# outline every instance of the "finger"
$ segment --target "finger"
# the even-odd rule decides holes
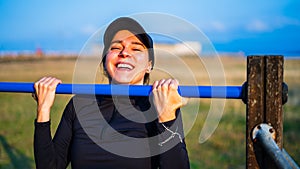
[[[170,82],[171,84],[172,79],[168,79],[164,81],[163,85],[165,85],[169,86]]]
[[[172,79],[168,79],[166,80],[161,84],[162,88],[162,90],[168,90],[169,88],[170,82],[171,84]]]
[[[156,88],[159,90],[160,90],[162,85],[165,81],[165,79],[161,79],[158,83],[158,84]]]
[[[48,86],[56,79],[52,77],[49,77],[44,80],[44,85],[47,86]]]
[[[177,85],[179,85],[179,81],[177,79],[173,79]]]
[[[34,86],[35,90],[35,93],[38,94],[39,92],[39,87],[42,82],[43,84],[43,81],[48,77],[44,77],[40,79],[36,82],[35,82]]]
[[[159,82],[158,81],[154,81],[153,85],[152,86],[152,91],[158,90],[157,89],[157,87]]]
[[[38,88],[45,86],[50,79],[52,77],[44,77],[37,82],[38,86]]]
[[[52,83],[51,85],[56,89],[58,85],[59,84],[63,82],[59,79],[55,79]]]
[[[169,86],[171,88],[169,89],[177,90],[179,85],[179,83],[176,79],[172,79]]]
[[[39,81],[34,84],[35,90],[37,92],[35,92],[38,97],[41,93],[43,95],[45,94],[49,91],[55,91],[56,88],[58,84],[62,82],[60,79],[57,79],[53,77],[43,77],[43,78],[39,80]]]
[[[53,77],[48,77],[50,78],[46,78],[44,84],[45,89],[46,89],[50,91],[51,91],[55,90],[58,84],[61,83],[61,80],[57,79]]]
[[[161,92],[162,90],[161,88],[163,84],[165,81],[165,79],[161,79],[161,80],[154,82],[154,86],[152,86],[156,88],[155,89],[153,92],[154,100],[161,100],[158,98],[162,98],[164,95],[165,94]]]
[[[156,91],[160,91],[161,89],[161,85],[164,83],[165,79],[160,79],[162,80],[159,80],[156,86],[155,85]]]
[[[42,78],[37,82],[35,84],[35,88],[37,90],[35,90],[37,102],[40,98],[42,98],[46,95],[47,91],[47,82],[48,82],[50,78],[48,77],[44,77]]]
[[[40,83],[44,81],[44,80],[48,78],[49,77],[44,77],[40,79],[35,83]]]
[[[50,77],[46,77],[42,79],[38,82],[37,90],[36,94],[37,93],[38,98],[41,96],[43,96],[47,93],[48,89],[49,82],[51,78]]]

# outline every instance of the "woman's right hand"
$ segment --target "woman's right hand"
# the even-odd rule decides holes
[[[158,119],[161,123],[173,120],[176,118],[176,110],[181,107],[187,104],[188,102],[188,98],[181,97],[178,92],[178,90],[179,82],[175,79],[161,79],[163,80],[153,82],[152,91],[154,104],[158,114]]]
[[[34,98],[36,100],[37,104],[37,122],[46,122],[50,120],[50,110],[54,102],[56,88],[58,84],[62,83],[63,82],[59,79],[58,79],[51,77],[44,77],[38,81],[34,84],[35,91]]]

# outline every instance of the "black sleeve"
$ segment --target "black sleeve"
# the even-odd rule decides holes
[[[177,113],[177,118],[174,120],[168,122],[162,123],[157,123],[158,131],[160,133],[159,138],[159,143],[160,151],[162,152],[159,156],[159,168],[162,169],[189,169],[190,167],[187,149],[186,150],[186,145],[184,139],[184,135],[182,121],[180,110],[178,110]]]
[[[70,160],[69,154],[70,144],[72,137],[72,122],[74,118],[74,112],[73,105],[71,100],[66,107],[63,114],[55,135],[53,139],[51,138],[50,122],[44,122],[40,123],[35,120],[34,141],[34,154],[36,166],[37,169],[52,169],[54,168],[59,169],[66,168]]]

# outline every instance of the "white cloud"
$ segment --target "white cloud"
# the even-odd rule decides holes
[[[212,21],[210,25],[211,25],[211,29],[215,31],[221,32],[225,32],[226,31],[226,27],[222,22],[216,21]]]
[[[252,20],[247,26],[246,24],[246,28],[248,31],[255,32],[263,32],[270,31],[271,28],[270,27],[267,22],[265,22],[261,20],[255,19],[257,20]]]
[[[277,17],[274,22],[274,26],[279,27],[289,26],[291,25],[296,26],[300,26],[300,20],[294,19],[295,18],[281,17]]]
[[[90,35],[96,32],[97,31],[97,27],[93,25],[89,24],[91,25],[86,25],[83,27],[82,27],[81,31],[83,34]]]
[[[294,19],[295,18],[281,17],[274,17],[267,19],[263,20],[259,19],[255,19],[246,24],[246,30],[253,32],[265,32],[272,31],[276,29],[282,28],[288,26],[300,26],[300,20]]]

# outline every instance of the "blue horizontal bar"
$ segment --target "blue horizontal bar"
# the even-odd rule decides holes
[[[56,91],[57,94],[78,94],[109,95],[132,96],[149,96],[152,90],[152,86],[148,85],[119,85],[97,84],[58,84]],[[197,98],[218,98],[237,99],[241,99],[241,95],[242,87],[240,86],[179,86],[179,94],[184,97]],[[27,93],[31,93],[35,92],[34,83],[18,82],[0,82],[0,92],[10,92]]]

